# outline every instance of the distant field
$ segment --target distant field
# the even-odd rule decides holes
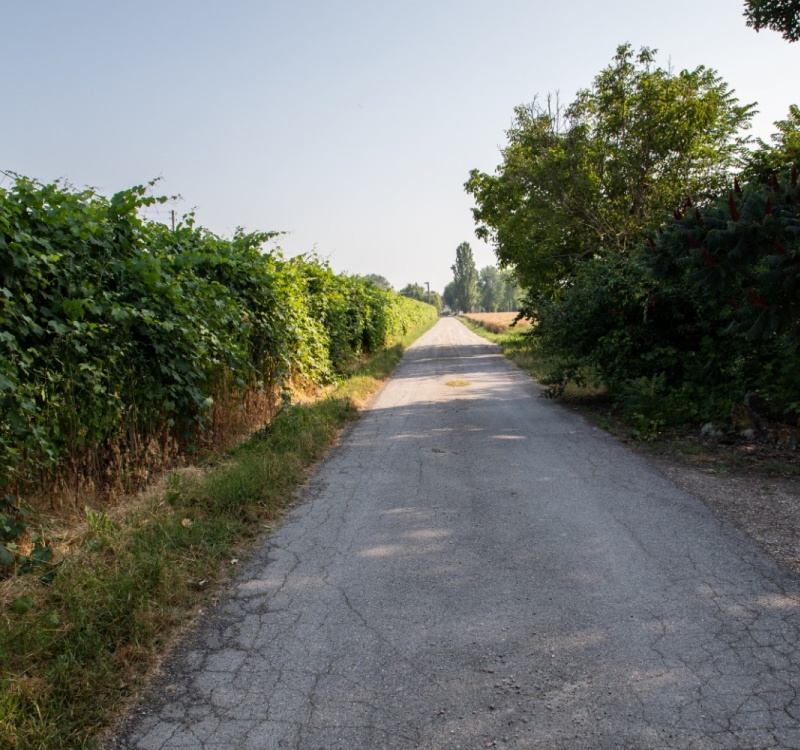
[[[517,316],[517,312],[499,312],[495,313],[469,313],[462,316],[481,326],[487,330],[494,333],[502,333],[509,328]],[[528,329],[531,325],[531,321],[527,319],[523,319],[514,327],[519,330]]]

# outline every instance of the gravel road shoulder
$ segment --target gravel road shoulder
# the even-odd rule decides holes
[[[719,517],[731,523],[749,536],[774,560],[790,569],[795,575],[800,576],[800,478],[780,476],[757,470],[721,469],[699,463],[696,457],[676,454],[641,446],[635,450],[644,457],[663,475],[681,488],[697,497]],[[796,466],[798,457],[788,453],[782,458]]]

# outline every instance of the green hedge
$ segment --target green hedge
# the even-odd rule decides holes
[[[166,199],[149,196],[149,186],[134,187],[108,199],[91,190],[76,190],[63,183],[43,184],[17,175],[11,187],[0,192],[0,492],[14,493],[38,476],[77,464],[86,453],[132,451],[156,437],[187,447],[202,444],[217,384],[222,376],[239,390],[244,405],[246,393],[330,382],[363,353],[387,346],[412,326],[436,316],[433,308],[379,288],[362,278],[337,274],[313,256],[288,260],[263,246],[276,234],[239,232],[227,240],[195,225],[191,214],[175,229],[143,219],[141,209]]]

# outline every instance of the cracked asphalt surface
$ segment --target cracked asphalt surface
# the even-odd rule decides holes
[[[454,319],[443,319],[409,350],[393,378],[311,480],[299,503],[247,564],[230,589],[170,660],[150,699],[133,713],[106,747],[149,750],[442,748],[611,749],[800,748],[800,586],[750,541],[609,436],[558,405],[538,397],[537,385]]]

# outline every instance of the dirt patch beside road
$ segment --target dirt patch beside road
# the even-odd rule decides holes
[[[699,498],[719,517],[731,523],[756,541],[768,555],[800,577],[800,472],[797,452],[753,445],[725,446],[696,443],[700,453],[686,455],[678,451],[640,444],[635,449],[657,468],[659,472],[683,489]],[[746,456],[752,466],[742,467],[731,465],[731,460],[738,454]],[[777,465],[786,468],[786,475],[766,471],[764,467]]]

